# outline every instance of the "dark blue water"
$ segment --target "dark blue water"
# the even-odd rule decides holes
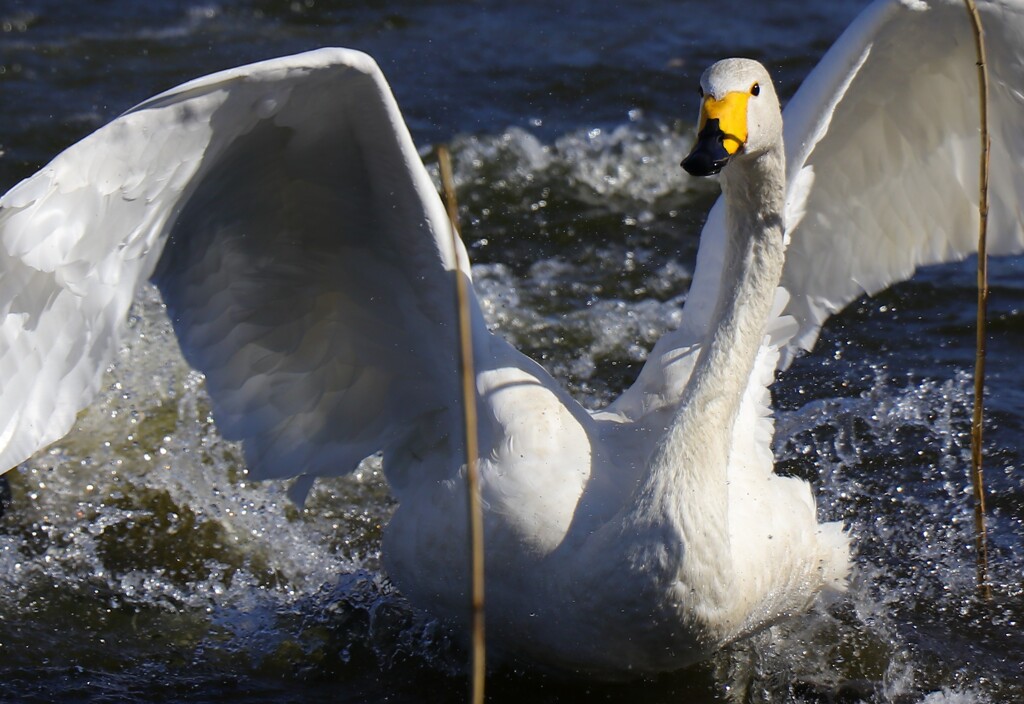
[[[389,78],[418,145],[451,142],[477,284],[492,322],[590,403],[604,403],[632,380],[649,345],[677,319],[694,261],[697,233],[716,190],[678,192],[674,167],[691,137],[697,79],[708,63],[727,55],[753,56],[770,66],[785,98],[863,5],[860,0],[562,2],[430,1],[66,2],[6,0],[0,6],[0,190],[12,186],[65,148],[134,104],[189,78],[255,60],[331,45],[355,47],[374,55]],[[462,701],[464,657],[450,635],[406,605],[379,570],[379,533],[393,506],[376,466],[316,489],[304,513],[287,503],[280,486],[246,483],[236,447],[219,439],[199,377],[183,367],[156,295],[147,290],[133,313],[132,330],[102,396],[69,438],[11,473],[14,505],[0,521],[0,701],[400,701]],[[974,316],[973,261],[934,268],[874,299],[860,300],[827,325],[815,353],[799,360],[772,388],[779,411],[778,470],[814,479],[823,517],[848,521],[857,547],[858,571],[848,597],[731,649],[710,663],[650,681],[609,684],[568,680],[530,671],[497,671],[489,681],[492,701],[772,701],[997,702],[1023,698],[1024,485],[1020,439],[1024,433],[1024,259],[993,262],[987,451],[995,600],[987,605],[974,598],[971,513],[966,472]]]
[[[529,126],[549,138],[578,127],[621,124],[630,109],[640,108],[665,121],[693,114],[696,81],[705,66],[725,53],[753,56],[768,63],[787,95],[864,3],[857,0],[834,1],[826,7],[810,2],[745,3],[597,2],[311,2],[106,2],[80,7],[61,2],[6,1],[0,12],[3,29],[1,82],[5,106],[3,178],[7,183],[49,160],[55,149],[67,145],[146,97],[193,77],[256,60],[326,46],[349,46],[374,55],[388,76],[416,138],[426,144],[466,132],[493,133],[512,125]]]

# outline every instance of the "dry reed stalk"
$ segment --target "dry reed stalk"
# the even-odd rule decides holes
[[[480,499],[478,465],[478,422],[475,395],[475,377],[468,294],[468,279],[456,271],[456,302],[458,313],[458,326],[461,385],[465,425],[465,433],[471,565],[471,703],[483,704],[486,667],[484,612],[484,547],[482,509]],[[445,145],[437,147],[443,198],[450,220],[453,252],[456,248],[459,236],[457,205],[453,180],[450,153]]]
[[[987,530],[985,520],[985,500],[982,461],[984,379],[985,375],[987,306],[988,294],[987,255],[987,237],[990,143],[988,127],[988,72],[983,30],[980,15],[974,0],[964,0],[970,16],[976,45],[980,103],[981,143],[979,210],[977,330],[974,387],[974,404],[971,428],[972,470],[971,474],[975,504],[976,552],[977,582],[980,594],[987,600],[992,598],[988,575]]]

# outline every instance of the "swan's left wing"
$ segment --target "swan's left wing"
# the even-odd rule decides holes
[[[911,276],[918,267],[963,258],[977,250],[980,140],[979,87],[975,48],[969,17],[961,0],[884,0],[871,6],[851,25],[819,63],[787,106],[784,114],[789,177],[790,241],[782,284],[792,296],[786,310],[800,325],[783,359],[784,365],[796,347],[810,349],[825,318],[865,293],[872,294]],[[980,1],[990,80],[989,118],[991,142],[989,253],[996,255],[1024,251],[1024,220],[1019,202],[1024,194],[1024,4],[1020,0]]]
[[[878,0],[860,14],[814,68],[784,110],[787,169],[787,232],[790,241],[777,308],[786,315],[773,324],[780,330],[787,319],[791,328],[776,339],[783,347],[779,365],[785,367],[799,349],[811,349],[826,318],[865,293],[872,294],[911,276],[918,267],[964,258],[977,250],[980,125],[976,55],[969,17],[961,0]],[[989,251],[996,256],[1024,251],[1024,220],[1019,202],[1024,192],[1024,1],[978,1],[985,28],[991,86],[989,112],[991,136]],[[705,223],[694,277],[679,331],[663,345],[674,351],[699,342],[707,332],[719,290],[725,235],[724,207],[720,198]]]
[[[767,328],[771,346],[780,345],[779,365],[785,367],[799,348],[810,349],[827,317],[864,293],[874,293],[913,274],[919,266],[961,258],[975,251],[978,226],[979,136],[978,80],[974,44],[968,16],[961,0],[878,0],[860,15],[819,62],[784,111],[787,164],[787,260],[772,321]],[[1024,1],[981,2],[992,86],[990,111],[992,146],[989,236],[990,253],[1006,254],[1024,251],[1024,220],[1019,202],[1024,192]],[[708,333],[719,292],[725,246],[725,207],[719,198],[703,228],[696,268],[679,329],[660,338],[636,382],[608,410],[634,419],[654,412],[653,424],[676,403],[687,382],[700,345]]]
[[[188,362],[205,372],[218,423],[227,437],[243,439],[253,475],[267,477],[344,473],[375,451],[428,452],[445,436],[456,401],[453,271],[469,277],[465,251],[451,243],[448,220],[382,74],[371,58],[357,52],[329,49],[248,66],[199,79],[146,102],[72,147],[0,201],[0,472],[64,434],[95,392],[138,284],[152,275],[162,291]]]

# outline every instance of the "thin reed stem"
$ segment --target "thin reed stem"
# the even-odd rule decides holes
[[[478,421],[476,404],[474,364],[468,295],[468,278],[456,273],[456,302],[458,313],[458,329],[460,348],[460,366],[465,426],[465,439],[469,504],[469,524],[471,563],[471,698],[472,704],[483,704],[486,668],[485,628],[484,622],[484,541],[477,460],[478,456]],[[459,235],[457,206],[449,150],[442,144],[437,149],[441,177],[443,197],[450,221],[453,249],[457,247]]]
[[[991,598],[991,587],[988,576],[988,560],[985,498],[982,461],[983,423],[983,406],[987,336],[987,309],[988,291],[987,253],[988,192],[989,188],[990,142],[988,126],[988,91],[989,87],[984,36],[980,15],[974,0],[965,0],[971,20],[976,46],[980,101],[981,142],[979,211],[977,328],[974,388],[974,404],[971,429],[972,447],[972,481],[975,505],[977,580],[980,594],[987,600]]]

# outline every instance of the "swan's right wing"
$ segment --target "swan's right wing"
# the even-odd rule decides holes
[[[448,220],[384,78],[372,59],[357,52],[329,49],[242,67],[193,81],[146,102],[74,146],[0,200],[0,472],[64,434],[96,390],[138,285],[152,274],[166,302],[187,360],[205,373],[218,424],[225,436],[243,440],[252,475],[262,478],[345,473],[365,456],[381,450],[417,455],[456,450],[446,439],[459,424],[454,298],[454,275],[470,276],[464,249],[452,243]],[[477,335],[487,335],[477,315]]]
[[[347,473],[365,456],[378,451],[412,453],[422,457],[439,448],[455,453],[444,441],[459,425],[454,270],[468,277],[468,262],[460,244],[453,247],[449,222],[381,72],[369,57],[346,51],[347,70],[322,81],[297,84],[272,115],[237,137],[195,183],[169,234],[167,246],[153,276],[167,304],[187,360],[206,374],[218,424],[226,436],[243,440],[250,471],[255,478],[304,476],[307,487],[314,476]],[[210,121],[243,121],[252,101],[227,102]],[[188,97],[187,86],[155,100],[160,105]]]

